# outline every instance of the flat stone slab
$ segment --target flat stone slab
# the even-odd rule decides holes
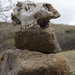
[[[2,74],[0,75],[68,75],[70,71],[70,69],[68,61],[65,57],[59,54],[44,54],[40,52],[36,52],[27,50],[8,50],[4,52],[1,60],[1,66]]]
[[[15,42],[15,47],[18,49],[23,49],[21,50],[27,49],[31,51],[38,51],[46,53],[55,53],[60,51],[61,49],[57,41],[55,33],[53,28],[49,28],[45,29],[21,29],[15,32],[15,38],[14,36]]]

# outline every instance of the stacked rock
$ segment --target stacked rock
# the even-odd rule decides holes
[[[18,49],[23,49],[21,50],[27,49],[31,51],[37,51],[45,53],[56,53],[60,51],[61,49],[57,41],[55,33],[53,28],[47,28],[43,30],[42,28],[40,31],[38,27],[37,30],[35,28],[31,29],[33,28],[29,29],[21,29],[15,32],[15,47]]]
[[[14,10],[14,14],[12,14],[12,21],[14,25],[14,23],[16,24],[20,24],[22,25],[21,29],[17,30],[15,33],[14,40],[15,38],[15,47],[18,49],[14,50],[8,50],[4,52],[1,60],[2,62],[0,63],[2,63],[1,67],[2,71],[2,75],[68,75],[70,70],[69,63],[67,59],[63,56],[57,53],[61,51],[61,49],[57,41],[54,29],[50,27],[49,20],[53,18],[56,18],[60,16],[58,12],[53,8],[51,4],[44,3],[40,3],[36,4],[32,2],[28,1],[26,2],[18,2],[15,9]],[[37,22],[37,24],[34,24],[34,21],[31,25],[28,23],[31,23],[31,18],[32,20]],[[32,18],[35,17],[35,20]],[[32,11],[32,7],[34,7],[33,9]],[[29,13],[29,15],[26,14]],[[18,15],[16,14],[19,13]],[[30,8],[29,6],[30,4]]]

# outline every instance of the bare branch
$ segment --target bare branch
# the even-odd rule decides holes
[[[0,18],[4,20],[6,22],[8,17],[11,17],[8,15],[12,13],[11,12],[7,14],[3,14],[6,12],[9,12],[12,8],[13,10],[13,8],[15,5],[15,3],[13,3],[13,0],[3,0],[5,1],[0,1]],[[8,4],[9,4],[9,5],[8,6]]]

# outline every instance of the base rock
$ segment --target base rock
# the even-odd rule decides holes
[[[1,67],[2,73],[1,75],[68,75],[70,70],[68,60],[63,56],[59,54],[44,54],[40,52],[36,52],[27,50],[8,50],[4,52],[2,58],[3,58],[5,59],[2,59],[1,63]]]
[[[42,29],[38,29],[34,28],[36,29],[21,29],[15,32],[15,38],[14,36],[15,40],[15,47],[18,49],[23,49],[21,50],[27,49],[31,51],[33,50],[34,51],[38,51],[46,53],[55,53],[60,51],[61,49],[57,41],[55,33],[53,28]]]

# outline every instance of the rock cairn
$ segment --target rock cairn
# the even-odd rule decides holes
[[[22,28],[16,31],[15,34],[14,38],[15,42],[15,47],[18,49],[14,50],[8,50],[3,52],[3,55],[1,59],[1,71],[2,69],[1,75],[68,75],[70,71],[69,63],[67,59],[63,56],[58,53],[59,51],[60,53],[61,49],[57,41],[57,40],[54,29],[50,27],[49,21],[53,16],[57,15],[55,16],[59,15],[55,13],[59,13],[56,11],[54,12],[55,9],[50,10],[52,11],[48,10],[48,11],[49,11],[53,13],[54,13],[54,15],[49,18],[42,17],[44,18],[44,19],[40,21],[37,20],[38,24],[35,25],[29,28],[25,29],[27,27]],[[20,23],[21,25],[21,22],[19,18],[14,15],[12,18],[12,20],[16,20],[16,24]],[[44,6],[45,5],[47,8],[48,9],[51,7],[51,4],[41,4]],[[19,7],[23,6],[21,2],[18,2],[16,6],[20,5],[16,9],[19,9]],[[22,12],[20,10],[24,8],[22,8],[18,11]],[[15,9],[13,10],[16,12]],[[43,7],[42,7],[40,8],[45,8]],[[41,23],[42,21],[43,23],[43,24]],[[30,3],[29,0],[28,2]],[[45,26],[44,24],[45,22]],[[45,10],[44,11],[45,13]],[[40,14],[40,11],[39,12]]]

